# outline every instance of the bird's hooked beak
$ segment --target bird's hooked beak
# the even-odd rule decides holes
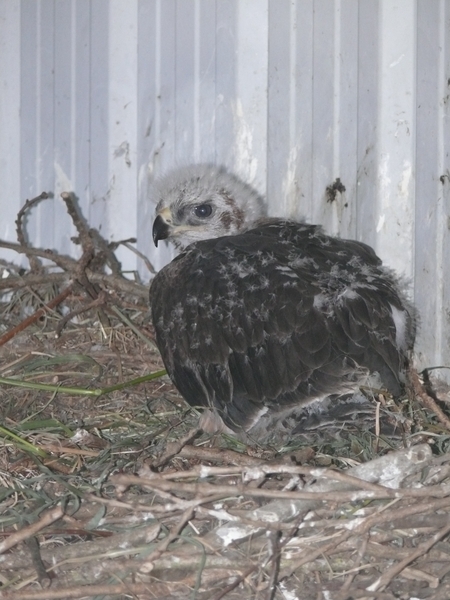
[[[169,237],[170,233],[172,217],[171,214],[170,209],[166,207],[157,215],[154,221],[153,226],[152,235],[154,243],[157,248],[158,245],[158,241],[166,239]]]

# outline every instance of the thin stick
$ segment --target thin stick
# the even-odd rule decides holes
[[[271,533],[269,538],[269,542],[271,547],[271,561],[269,581],[267,588],[267,600],[274,600],[276,592],[280,567],[281,551],[280,538],[281,532],[279,530]]]
[[[32,254],[52,261],[64,271],[63,273],[48,273],[46,272],[39,274],[28,273],[21,277],[15,276],[4,279],[0,279],[0,291],[21,288],[31,285],[42,285],[52,283],[64,283],[70,276],[73,277],[76,270],[77,261],[71,258],[62,256],[50,250],[35,249],[31,247],[27,248],[15,243],[0,240],[0,248],[10,249],[22,254]],[[88,276],[91,283],[103,284],[110,287],[119,292],[123,292],[142,299],[148,300],[149,289],[148,286],[115,275],[92,271],[87,269]]]
[[[41,556],[38,542],[35,536],[31,536],[26,540],[26,544],[31,555],[32,560],[34,568],[38,576],[38,580],[43,589],[47,589],[51,584],[51,579],[46,570]]]
[[[389,584],[396,575],[400,574],[403,569],[416,559],[424,555],[441,539],[450,533],[450,524],[448,526],[436,534],[429,540],[423,544],[422,544],[411,554],[401,561],[390,568],[379,578],[366,589],[369,591],[383,591]]]
[[[0,384],[3,384],[12,386],[45,391],[49,391],[61,393],[66,393],[75,395],[94,396],[100,396],[114,391],[118,391],[130,387],[165,376],[167,373],[164,369],[156,372],[124,382],[103,388],[90,389],[80,388],[76,388],[30,382],[17,379],[7,378],[0,377]]]
[[[167,444],[164,454],[158,459],[153,462],[153,467],[158,468],[166,464],[169,460],[175,456],[180,453],[184,446],[193,440],[197,434],[201,432],[200,428],[196,427],[188,431],[186,435],[176,442],[171,442]]]
[[[16,545],[20,542],[26,540],[26,539],[35,535],[40,531],[63,516],[64,512],[61,506],[56,507],[44,512],[40,519],[34,523],[16,532],[0,543],[0,555]]]
[[[159,543],[157,547],[146,559],[146,564],[151,563],[156,560],[166,551],[168,547],[174,540],[178,538],[181,532],[192,517],[194,513],[193,507],[189,507],[181,516],[177,524],[163,540]]]
[[[240,576],[237,579],[227,586],[215,596],[214,596],[213,600],[220,600],[224,597],[231,591],[234,589],[241,583],[251,574],[257,569],[257,566],[253,566],[248,569]]]
[[[143,260],[143,261],[150,273],[155,274],[156,274],[156,271],[152,264],[147,257],[133,246],[126,241],[122,241],[121,244],[134,253]]]
[[[13,250],[21,254],[25,254],[27,257],[34,256],[47,259],[53,262],[61,268],[62,270],[69,271],[73,270],[77,263],[76,260],[69,257],[63,256],[49,249],[42,249],[25,246],[12,242],[8,242],[4,240],[0,240],[0,247]]]
[[[19,211],[17,215],[16,224],[16,228],[17,238],[20,244],[25,247],[29,246],[24,233],[22,226],[24,214],[35,204],[39,202],[44,199],[48,199],[49,195],[45,192],[43,192],[38,196],[30,200],[26,200],[25,204]],[[41,264],[39,260],[32,254],[26,253],[27,257],[30,263],[31,271],[38,272],[41,268]]]
[[[440,423],[448,430],[450,430],[450,420],[444,413],[432,397],[428,395],[420,381],[418,377],[417,372],[413,369],[411,369],[411,379],[414,391],[420,399],[423,405],[427,408],[431,410],[437,417]]]
[[[360,545],[355,562],[355,567],[351,573],[349,573],[344,584],[341,589],[339,594],[342,599],[348,598],[351,584],[357,575],[361,565],[363,559],[367,549],[369,536],[365,534]]]
[[[58,324],[55,333],[55,338],[59,338],[62,331],[70,320],[71,320],[76,316],[94,308],[101,307],[105,306],[107,302],[106,297],[107,299],[106,292],[102,290],[95,299],[88,303],[77,309],[73,310],[62,318],[61,319]]]
[[[50,590],[49,589],[41,591],[36,590],[29,592],[19,591],[17,594],[4,592],[0,597],[9,600],[65,600],[98,596],[116,596],[144,594],[150,594],[152,588],[151,584],[133,584],[104,585],[92,585],[80,586]]]
[[[2,346],[33,323],[37,321],[40,317],[44,315],[47,310],[51,310],[57,306],[71,294],[73,289],[73,285],[72,283],[48,303],[24,320],[18,325],[0,337],[0,346]]]

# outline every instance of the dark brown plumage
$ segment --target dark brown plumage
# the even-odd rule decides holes
[[[372,249],[363,243],[326,236],[318,226],[277,219],[266,219],[249,225],[240,233],[207,239],[192,244],[157,274],[151,285],[152,316],[158,345],[170,378],[189,404],[212,409],[214,427],[223,424],[227,429],[262,441],[277,430],[289,435],[299,433],[311,415],[319,421],[349,405],[363,408],[365,400],[358,392],[361,385],[381,385],[397,397],[404,389],[407,365],[414,338],[414,319],[394,277],[382,267],[381,262]],[[155,240],[171,236],[171,228],[178,227],[178,238],[186,223],[170,224],[171,207],[162,202],[155,225]],[[239,199],[225,192],[230,212],[239,209]],[[174,196],[182,207],[186,185]],[[203,230],[207,229],[209,215],[201,219]],[[211,179],[214,167],[203,166]],[[213,204],[202,199],[195,207]],[[211,213],[221,210],[214,204]],[[195,184],[201,187],[201,178]]]

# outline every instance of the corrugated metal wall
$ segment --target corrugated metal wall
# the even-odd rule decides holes
[[[63,190],[75,191],[86,219],[111,240],[138,235],[138,247],[159,267],[172,256],[168,248],[155,252],[150,237],[153,208],[146,196],[152,178],[176,165],[196,161],[222,162],[267,194],[271,214],[299,217],[322,223],[329,232],[366,241],[374,246],[385,262],[412,281],[412,293],[422,316],[418,350],[420,365],[450,364],[450,107],[450,0],[0,0],[0,238],[14,239],[14,219],[23,201],[45,190],[54,192],[55,197],[34,210],[27,225],[33,243],[71,253],[77,252],[69,238],[74,233],[58,195]],[[331,202],[326,190],[338,177],[346,189]],[[136,257],[124,249],[120,255],[126,268],[136,268]]]

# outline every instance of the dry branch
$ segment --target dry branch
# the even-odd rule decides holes
[[[64,191],[61,195],[65,203],[67,211],[79,235],[73,241],[81,245],[82,255],[79,260],[63,256],[51,250],[31,248],[27,242],[23,227],[23,215],[35,204],[49,196],[44,193],[30,201],[27,201],[17,215],[16,225],[18,244],[0,241],[0,247],[8,248],[26,255],[30,262],[31,271],[22,277],[10,276],[0,282],[0,290],[14,290],[26,285],[48,286],[49,281],[64,283],[67,279],[71,280],[69,288],[61,292],[47,307],[55,307],[66,298],[74,285],[82,290],[89,300],[84,306],[71,311],[60,321],[57,331],[57,335],[73,317],[93,308],[97,309],[99,318],[104,328],[110,327],[110,322],[107,313],[109,303],[113,301],[113,297],[105,293],[101,285],[110,287],[118,292],[124,292],[148,299],[148,289],[126,280],[122,275],[120,264],[113,252],[121,242],[107,243],[97,231],[89,228],[76,207],[74,195]],[[0,341],[4,343],[42,316],[44,308],[22,322],[18,327],[7,334]],[[49,268],[43,268],[38,258],[46,259],[54,263],[64,273],[49,273]],[[106,264],[113,273],[109,275],[104,272]],[[116,297],[113,302],[120,303],[120,299]]]
[[[26,212],[33,206],[42,200],[49,198],[48,194],[46,192],[42,192],[40,195],[31,200],[26,200],[24,206],[19,210],[16,221],[16,228],[17,238],[22,247],[27,248],[30,246],[27,242],[25,234],[23,230],[23,218]],[[31,271],[34,272],[39,272],[41,269],[41,264],[33,254],[26,251],[25,252],[30,263]]]
[[[437,417],[440,423],[448,430],[450,430],[450,420],[432,397],[428,394],[423,386],[420,381],[416,370],[412,369],[411,368],[410,373],[411,379],[414,391],[417,397],[419,397],[423,405],[434,413]]]
[[[138,584],[129,583],[125,584],[105,585],[85,585],[68,588],[52,589],[50,590],[26,592],[21,591],[17,594],[13,592],[0,592],[0,598],[5,598],[5,600],[65,600],[91,597],[100,595],[117,596],[122,596],[126,594],[133,595],[146,593],[150,594],[152,591],[152,584]]]
[[[52,300],[43,307],[39,309],[32,315],[24,320],[17,326],[0,337],[0,347],[11,339],[30,325],[35,322],[49,310],[53,309],[66,299],[71,294],[74,286],[72,284],[67,287]]]
[[[389,569],[376,581],[372,585],[368,587],[368,591],[373,591],[375,592],[379,590],[383,591],[396,575],[400,574],[409,564],[418,558],[426,554],[437,542],[450,533],[450,525],[449,525],[434,535],[432,539],[420,545],[417,549],[404,559],[397,564],[394,565]]]
[[[62,508],[59,506],[45,512],[38,521],[22,529],[16,533],[9,536],[7,539],[0,543],[0,554],[2,554],[22,541],[27,539],[35,535],[40,531],[63,516],[64,512]]]

